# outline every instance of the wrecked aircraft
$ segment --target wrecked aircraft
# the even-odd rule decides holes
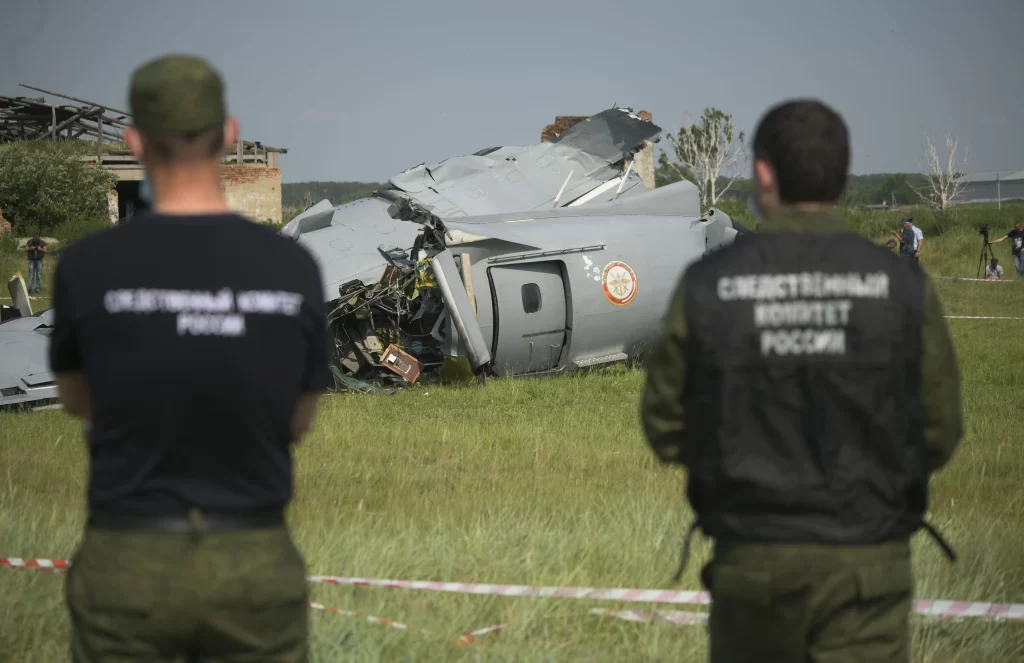
[[[38,313],[33,313],[24,280],[19,273],[7,282],[13,306],[0,305],[0,406],[39,405],[54,401],[58,396],[55,382],[48,365],[48,352],[49,338],[53,323],[53,309],[48,309]]]
[[[613,108],[581,122],[553,140],[528,147],[499,147],[429,165],[419,165],[394,177],[371,197],[336,207],[324,200],[305,211],[281,230],[307,247],[320,263],[336,352],[335,376],[348,388],[370,391],[390,383],[400,385],[439,375],[447,365],[466,365],[476,376],[559,373],[636,358],[655,338],[677,280],[688,264],[748,231],[715,208],[702,217],[697,188],[686,181],[649,191],[632,168],[635,153],[662,130],[626,109]]]
[[[496,376],[554,374],[610,364],[638,357],[656,337],[674,287],[687,265],[748,231],[714,207],[702,215],[697,187],[685,181],[648,191],[634,169],[633,160],[646,141],[655,141],[662,129],[628,109],[612,108],[580,122],[551,141],[524,147],[495,147],[429,165],[422,164],[395,176],[370,197],[334,207],[327,199],[305,210],[281,230],[314,253],[321,270],[335,352],[334,373],[340,387],[363,392],[389,392],[389,388],[441,377],[447,369],[456,375]],[[0,405],[36,404],[56,397],[56,388],[45,360],[52,310],[0,323]]]

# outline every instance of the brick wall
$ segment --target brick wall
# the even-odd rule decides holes
[[[223,184],[228,205],[237,212],[255,221],[281,223],[282,217],[281,173],[279,169],[247,166],[229,166],[224,167]]]
[[[576,124],[586,119],[591,116],[556,116],[555,122],[546,126],[541,133],[541,141],[544,142],[550,141]]]

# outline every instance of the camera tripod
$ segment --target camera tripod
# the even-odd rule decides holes
[[[983,244],[981,250],[977,275],[981,279],[982,271],[985,267],[995,256],[987,236],[983,237]]]

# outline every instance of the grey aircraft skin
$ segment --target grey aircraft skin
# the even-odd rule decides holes
[[[697,187],[685,181],[648,191],[633,169],[632,160],[645,141],[655,140],[661,129],[624,108],[612,108],[583,121],[551,141],[525,147],[491,148],[431,165],[421,164],[394,177],[370,197],[335,207],[325,199],[301,213],[280,231],[309,249],[321,269],[329,325],[336,348],[334,372],[340,387],[363,391],[409,383],[383,363],[386,349],[393,345],[422,363],[422,375],[436,377],[449,361],[465,362],[476,375],[538,375],[572,371],[637,358],[655,341],[673,291],[687,265],[727,245],[747,230],[714,207],[702,215]],[[0,323],[0,406],[37,404],[57,397],[46,354],[52,310]]]
[[[37,403],[57,398],[57,391],[53,376],[49,369],[48,360],[49,335],[53,321],[53,309],[47,309],[37,314],[8,320],[0,324],[0,406],[6,406]]]

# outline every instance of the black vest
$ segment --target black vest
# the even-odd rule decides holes
[[[906,226],[901,231],[901,236],[902,242],[900,248],[900,255],[908,256],[912,256],[915,250],[914,245],[916,238],[912,227]]]
[[[920,395],[921,332],[924,315],[924,279],[919,267],[856,235],[787,233],[756,234],[694,264],[685,275],[685,304],[689,336],[686,393],[690,467],[688,496],[707,535],[750,541],[862,544],[904,538],[920,527],[927,502],[927,466]]]

